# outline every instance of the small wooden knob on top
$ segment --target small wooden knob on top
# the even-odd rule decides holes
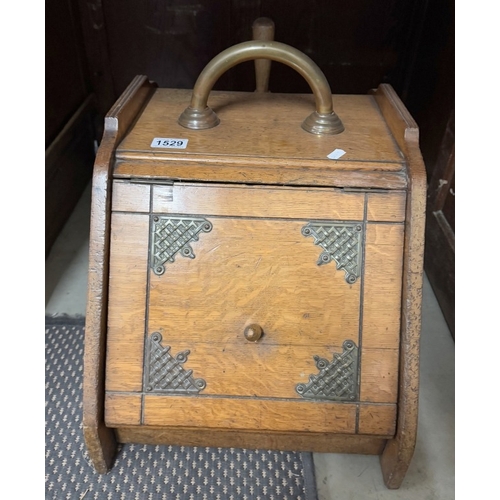
[[[255,324],[251,324],[246,327],[244,331],[244,335],[247,341],[255,342],[259,340],[263,334],[263,330],[262,329],[259,325]]]
[[[262,17],[257,19],[256,19],[252,25],[252,32],[253,40],[258,41],[274,41],[275,25],[273,21],[268,18]],[[256,92],[268,92],[269,81],[271,65],[272,60],[266,59],[257,59],[253,62],[255,63],[256,87]]]

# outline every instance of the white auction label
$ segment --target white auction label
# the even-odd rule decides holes
[[[184,149],[187,147],[188,139],[168,138],[154,138],[152,142],[150,147],[158,148],[179,149]]]
[[[336,149],[333,151],[328,155],[326,156],[330,159],[338,159],[343,156],[346,152],[344,150],[340,149]]]

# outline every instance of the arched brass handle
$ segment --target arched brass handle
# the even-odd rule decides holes
[[[244,335],[247,341],[255,342],[259,340],[263,334],[263,330],[262,329],[259,325],[255,324],[251,324],[246,327],[244,331]]]
[[[178,123],[187,128],[195,130],[213,128],[221,122],[214,111],[207,106],[208,97],[213,86],[222,74],[232,67],[242,62],[257,59],[269,59],[286,64],[303,76],[311,88],[315,97],[316,110],[303,121],[302,128],[308,132],[315,134],[338,134],[344,130],[342,123],[333,110],[331,90],[327,80],[320,68],[304,53],[288,45],[273,41],[250,41],[235,45],[223,51],[209,62],[199,76],[194,86],[190,104],[179,117]]]

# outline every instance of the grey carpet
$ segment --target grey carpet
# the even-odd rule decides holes
[[[317,500],[312,453],[259,450],[125,444],[120,449],[113,469],[106,475],[95,474],[86,450],[81,427],[84,330],[84,318],[72,319],[64,316],[46,318],[46,397],[45,500],[91,500],[313,500]]]

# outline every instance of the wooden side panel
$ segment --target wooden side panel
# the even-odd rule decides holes
[[[397,431],[395,438],[388,441],[381,458],[381,465],[385,483],[388,488],[394,489],[399,488],[404,478],[415,449],[418,415],[419,373],[419,353],[421,316],[426,191],[427,189],[425,168],[419,149],[419,135],[417,125],[390,85],[382,84],[375,93],[375,97],[382,113],[394,137],[408,159],[408,174],[409,186],[406,209],[406,217],[407,223],[405,232],[403,266],[401,341],[400,361]]]
[[[109,295],[106,376],[106,390],[138,391],[142,390],[142,373],[146,302],[149,226],[149,215],[113,213],[111,223],[111,249],[109,279]]]
[[[261,430],[354,433],[356,418],[356,404],[313,403],[305,402],[272,401],[249,399],[240,400],[236,399],[197,397],[196,398],[144,396],[144,425],[161,426],[207,427],[225,429],[257,429]]]
[[[89,455],[98,473],[106,473],[111,466],[116,450],[115,433],[104,425],[104,402],[106,335],[108,296],[108,282],[111,199],[111,172],[116,144],[123,138],[142,107],[149,98],[155,86],[147,81],[146,77],[136,77],[106,116],[103,138],[96,157],[92,186],[92,196],[89,253],[88,294],[87,302],[84,363],[83,404],[82,427]]]

